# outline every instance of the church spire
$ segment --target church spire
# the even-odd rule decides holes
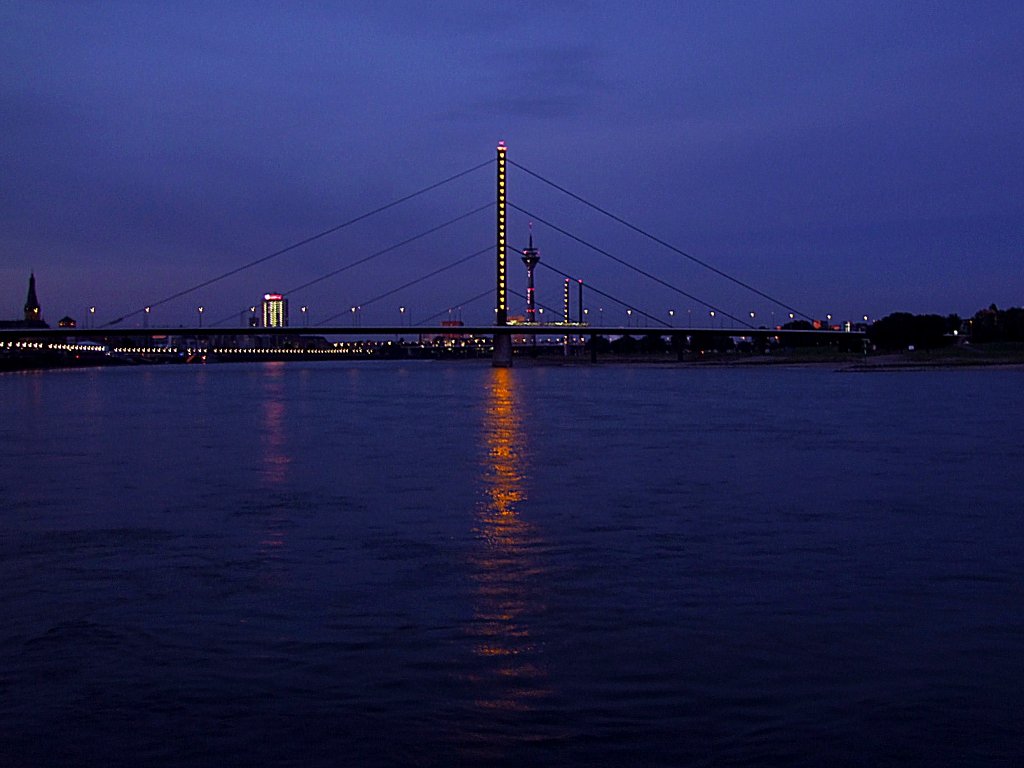
[[[24,316],[26,321],[35,322],[41,321],[41,311],[36,292],[34,272],[30,274],[28,293],[24,310]]]

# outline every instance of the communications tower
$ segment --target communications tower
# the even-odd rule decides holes
[[[539,251],[534,247],[532,237],[532,225],[531,223],[529,239],[529,244],[522,254],[522,260],[527,268],[527,297],[526,320],[529,323],[536,323],[535,297],[534,276],[535,267],[540,260]]]

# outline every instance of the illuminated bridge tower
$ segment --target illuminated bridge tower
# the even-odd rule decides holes
[[[497,147],[497,216],[496,239],[497,243],[495,327],[507,327],[508,310],[507,297],[507,249],[506,238],[507,230],[506,205],[507,199],[506,176],[506,145],[502,140]],[[492,365],[496,367],[508,367],[512,365],[512,339],[510,333],[496,330],[493,337],[494,345]]]
[[[534,247],[532,237],[532,225],[531,227],[528,247],[523,251],[522,260],[527,268],[527,296],[526,319],[528,323],[536,323],[534,273],[535,267],[540,260],[539,251]]]

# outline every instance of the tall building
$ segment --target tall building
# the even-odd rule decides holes
[[[288,301],[282,294],[274,293],[268,293],[264,295],[262,303],[262,311],[263,327],[267,328],[288,326]]]
[[[24,318],[26,322],[39,322],[42,320],[41,311],[36,292],[35,280],[34,273],[30,273],[28,292],[26,302],[24,309]]]

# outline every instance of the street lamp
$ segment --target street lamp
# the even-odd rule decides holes
[[[204,311],[204,306],[198,306],[197,310],[198,312],[198,322],[199,328],[203,328],[203,324],[202,320]]]
[[[88,311],[89,313],[89,327],[95,327],[95,320],[94,318],[96,310],[96,306],[90,306]]]
[[[670,326],[674,326],[674,320],[675,310],[673,309],[668,309],[668,314],[670,318]]]
[[[627,327],[631,326],[631,320],[632,310],[631,308],[627,308]]]
[[[713,322],[716,315],[716,313],[714,310],[710,310],[709,314],[711,319],[711,327],[714,327],[714,322]]]
[[[308,325],[308,314],[307,316],[308,306],[304,305],[300,307],[300,311],[302,312],[303,324],[304,327]]]
[[[400,317],[400,326],[405,324],[404,323],[404,316],[406,311],[406,307],[405,306],[401,306],[399,307]]]
[[[144,309],[144,327],[148,329],[149,323],[149,317],[151,310],[151,306],[146,306]]]

